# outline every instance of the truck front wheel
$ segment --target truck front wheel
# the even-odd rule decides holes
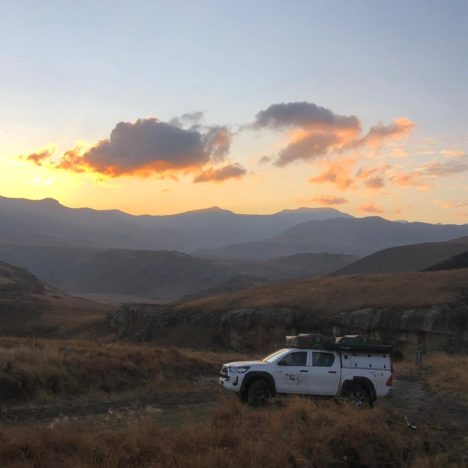
[[[271,392],[267,382],[263,379],[259,379],[253,381],[249,386],[247,392],[247,401],[249,405],[254,407],[265,406],[271,396]]]

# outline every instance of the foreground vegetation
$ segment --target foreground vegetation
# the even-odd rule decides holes
[[[209,422],[176,429],[160,429],[154,421],[148,420],[131,423],[123,430],[102,430],[91,434],[76,430],[68,423],[49,429],[0,431],[0,466],[33,467],[55,466],[70,467],[143,467],[147,466],[210,467],[236,467],[240,466],[259,467],[333,467],[458,466],[457,461],[425,432],[414,433],[396,416],[381,409],[369,410],[358,410],[347,405],[330,402],[317,403],[302,399],[289,400],[283,407],[255,410],[244,407],[236,400],[227,399],[222,402]]]
[[[151,389],[168,391],[179,390],[186,387],[198,377],[217,374],[223,360],[232,357],[220,354],[129,344],[106,344],[90,341],[71,341],[0,338],[0,401],[5,402],[43,400],[60,397],[64,398],[83,397],[102,397],[107,398],[126,392],[146,392]]]
[[[468,356],[424,355],[423,366],[418,370],[410,360],[395,363],[397,376],[420,381],[433,397],[423,400],[424,408],[403,407],[398,402],[412,397],[408,394],[399,394],[394,402],[379,401],[373,410],[358,410],[342,402],[305,399],[280,399],[267,408],[251,409],[241,404],[237,399],[226,397],[210,406],[204,402],[219,399],[216,385],[203,387],[209,393],[203,402],[190,405],[185,397],[195,391],[194,380],[206,376],[216,377],[221,363],[239,357],[234,355],[141,345],[72,340],[42,340],[15,338],[0,338],[0,401],[6,414],[22,416],[14,422],[0,425],[0,466],[27,467],[232,467],[245,466],[254,467],[460,467],[467,463],[468,442],[461,429],[466,421],[460,413],[455,425],[447,408],[455,404],[463,411],[462,399],[466,397]],[[88,402],[95,399],[105,402],[113,400],[116,405],[103,413],[81,413],[79,404],[71,417],[60,415],[65,402]],[[150,396],[140,410],[127,410],[128,402]],[[49,408],[49,418],[36,418],[35,412],[43,408]],[[173,407],[163,405],[165,394],[174,394]],[[29,416],[23,418],[21,410],[30,404],[33,409]],[[436,421],[419,413],[431,414],[440,411]],[[176,425],[171,418],[180,418]]]

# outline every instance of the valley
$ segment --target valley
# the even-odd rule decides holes
[[[466,225],[442,226],[388,222],[379,218],[344,217],[316,220],[290,227],[276,237],[239,244],[187,251],[142,249],[138,243],[105,246],[102,239],[93,245],[71,237],[68,231],[41,226],[42,233],[30,239],[0,234],[0,464],[7,466],[233,466],[243,460],[247,463],[293,466],[376,466],[376,460],[387,466],[464,466],[468,447],[463,436],[468,427],[468,401],[465,387],[468,343],[468,278]],[[317,398],[275,398],[267,408],[249,408],[219,390],[216,378],[223,363],[260,357],[283,346],[285,335],[317,331],[328,335],[363,334],[395,345],[393,397],[377,401],[375,409],[359,410],[340,398],[330,401]],[[211,216],[235,216],[215,209],[182,216],[200,224]],[[74,223],[76,214],[47,200],[40,208],[68,213],[66,223]],[[289,216],[311,216],[311,211],[281,214],[281,229]],[[107,219],[135,223],[119,213],[105,213]],[[414,365],[415,349],[424,350],[421,367]],[[101,218],[103,214],[84,210],[78,216]],[[337,215],[323,210],[319,216]],[[363,446],[361,438],[372,441]],[[60,232],[60,242],[52,237]]]

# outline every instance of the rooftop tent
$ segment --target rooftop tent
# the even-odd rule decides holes
[[[379,353],[386,353],[392,351],[392,346],[381,343],[383,342],[372,341],[369,337],[361,335],[348,335],[341,337],[333,338],[317,333],[312,333],[310,334],[302,334],[286,337],[286,346],[296,348],[310,348],[332,350],[341,351]]]
[[[321,348],[328,345],[332,345],[334,342],[334,338],[328,337],[322,334],[318,333],[312,333],[308,334],[301,334],[293,336],[286,336],[286,347],[305,348]]]

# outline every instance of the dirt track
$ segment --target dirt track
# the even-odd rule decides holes
[[[195,384],[191,390],[176,394],[160,393],[150,393],[141,398],[128,398],[110,401],[63,402],[47,405],[25,405],[10,407],[1,407],[0,412],[0,427],[45,425],[51,427],[62,421],[68,421],[82,428],[89,430],[105,427],[117,427],[125,425],[127,422],[149,417],[156,420],[163,427],[174,427],[208,419],[213,413],[219,400],[223,397],[217,386],[216,379],[206,378]],[[433,435],[427,443],[442,445],[460,454],[466,446],[464,439],[468,433],[468,407],[466,403],[449,398],[444,398],[430,391],[421,379],[396,379],[392,397],[378,401],[377,406],[386,406],[390,408],[395,422],[407,430],[424,431],[430,430]]]

